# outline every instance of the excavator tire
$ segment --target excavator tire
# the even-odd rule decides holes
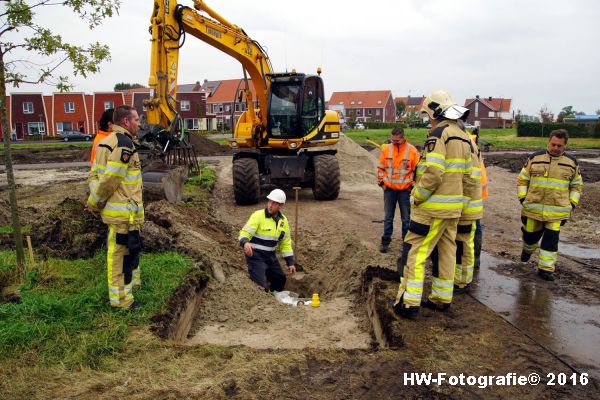
[[[250,158],[241,158],[233,161],[233,181],[235,201],[239,205],[249,205],[258,203],[260,195],[259,168],[257,160]]]
[[[315,155],[313,159],[314,169],[314,178],[313,195],[316,200],[334,200],[338,197],[340,189],[340,171],[338,161],[335,155],[327,154]]]

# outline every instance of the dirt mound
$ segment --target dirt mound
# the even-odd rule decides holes
[[[233,150],[229,147],[215,142],[209,139],[204,136],[192,134],[190,136],[190,140],[195,150],[197,156],[211,156],[228,155],[233,154]]]
[[[21,148],[11,149],[11,157],[14,164],[38,164],[66,162],[89,161],[91,147],[80,147],[71,145],[67,147],[57,148]],[[5,164],[4,151],[0,151],[0,163]]]
[[[342,134],[337,146],[338,151],[337,156],[339,163],[342,183],[346,184],[367,183],[371,183],[376,184],[376,177],[377,159],[368,151],[346,136]]]
[[[34,247],[45,256],[51,255],[57,257],[74,259],[92,257],[96,251],[102,247],[106,240],[107,234],[105,225],[100,221],[99,216],[94,216],[84,211],[85,204],[80,200],[65,198],[57,207],[52,208],[35,223],[31,226],[31,234]]]

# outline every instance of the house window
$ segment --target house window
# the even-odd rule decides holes
[[[352,106],[354,103],[355,105],[355,101],[351,101]]]
[[[380,116],[381,114],[381,109],[376,109],[376,116]]]
[[[182,100],[180,104],[180,107],[181,111],[189,111],[190,109],[190,101],[188,100]]]
[[[368,111],[368,115],[371,116],[372,114],[372,110],[369,109]]]
[[[66,131],[73,130],[72,122],[57,122],[57,132],[61,132]]]
[[[198,130],[199,128],[199,119],[195,118],[191,118],[189,119],[184,119],[185,127],[188,130]]]
[[[377,104],[382,104],[382,102],[383,101],[379,100],[378,99]]]
[[[235,106],[235,112],[239,112],[240,110],[240,103],[236,103]]]
[[[225,105],[225,112],[230,112],[231,108],[232,107],[228,104],[229,105]]]
[[[362,101],[358,101],[358,103],[359,105],[363,103]]]
[[[34,113],[34,109],[33,104],[32,102],[24,102],[23,105],[23,113],[26,114],[30,114]]]
[[[64,112],[67,113],[74,113],[75,109],[74,104],[74,102],[65,102],[64,105]]]
[[[114,108],[114,102],[112,101],[105,101],[104,104],[104,110],[108,110],[109,109]]]
[[[356,112],[357,115],[360,115],[361,114],[360,109],[357,109]]]
[[[475,117],[477,118],[479,115],[478,116],[479,112],[479,104],[477,101],[475,104]]]
[[[45,133],[45,127],[43,122],[29,122],[28,125],[28,134],[31,135],[44,135]]]
[[[344,105],[344,102],[342,101],[339,102],[340,105]]]

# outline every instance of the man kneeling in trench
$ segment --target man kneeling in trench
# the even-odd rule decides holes
[[[276,256],[276,252],[278,248],[286,262],[290,275],[296,272],[289,224],[288,220],[280,211],[285,203],[287,195],[280,189],[275,189],[267,196],[268,202],[266,208],[254,212],[239,233],[239,242],[245,254],[250,278],[266,290],[281,291],[285,288],[286,276]],[[267,287],[267,280],[270,286]]]

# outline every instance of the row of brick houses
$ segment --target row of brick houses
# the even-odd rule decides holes
[[[47,95],[40,93],[14,93],[7,97],[7,107],[9,111],[9,126],[18,140],[24,139],[26,135],[40,135],[56,136],[61,132],[67,130],[76,130],[94,134],[98,131],[97,122],[104,110],[126,104],[134,106],[143,118],[145,113],[143,101],[149,97],[149,88],[140,88],[111,92],[98,92],[91,94],[72,92]],[[197,82],[178,86],[177,107],[187,130],[229,130],[236,123],[242,112],[246,110],[245,84],[242,79]],[[401,97],[393,98],[391,90],[368,91],[333,92],[327,104],[329,109],[336,110],[342,118],[363,122],[371,121],[390,122],[396,121],[396,104],[401,101],[405,104],[405,112],[419,111],[425,97]],[[465,106],[471,110],[467,123],[484,128],[512,127],[511,99],[495,98],[483,98],[477,97],[465,100]],[[257,106],[256,95],[251,81],[250,90]]]

